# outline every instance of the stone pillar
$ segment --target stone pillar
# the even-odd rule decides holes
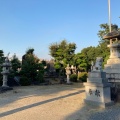
[[[3,75],[3,83],[2,87],[10,87],[7,85],[8,77],[7,79],[8,76],[7,75]]]
[[[88,76],[87,81],[88,82],[84,83],[86,95],[86,97],[84,101],[85,101],[85,103],[101,107],[105,108],[106,106],[111,105],[115,102],[111,101],[111,89],[110,91],[111,84],[109,83],[108,82],[106,78],[106,73],[101,71],[93,71],[91,72],[90,72]]]
[[[70,78],[68,73],[67,75],[67,82],[69,85],[70,82]]]

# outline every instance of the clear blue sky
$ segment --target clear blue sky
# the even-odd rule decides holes
[[[98,38],[97,34],[100,29],[99,25],[102,23],[108,23],[108,0],[0,0],[0,49],[4,50],[5,55],[9,52],[10,52],[12,56],[15,52],[17,56],[21,57],[29,47],[31,47],[35,49],[35,54],[40,58],[48,59],[50,58],[49,53],[49,45],[52,43],[59,42],[64,39],[65,39],[69,42],[74,42],[77,46],[76,53],[79,52],[85,47],[98,45],[99,38]],[[120,20],[119,15],[120,17],[120,0],[111,0],[111,10],[112,22],[113,24],[117,24],[119,27]]]

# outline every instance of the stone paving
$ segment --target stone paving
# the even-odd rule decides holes
[[[101,111],[91,114],[88,120],[120,120],[120,105],[118,102],[116,105],[109,107]]]

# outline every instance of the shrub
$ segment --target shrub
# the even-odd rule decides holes
[[[44,80],[44,74],[43,76],[44,73],[43,72],[39,72],[36,78],[36,81],[40,83],[46,82]]]
[[[1,74],[2,70],[2,67],[0,65],[0,87],[3,83],[3,75]]]
[[[75,82],[77,82],[77,74],[71,74],[70,77],[70,81]]]
[[[82,72],[78,74],[78,77],[79,81],[86,82],[87,82],[87,76],[88,76],[87,72]]]
[[[3,81],[2,82],[3,78],[0,74],[0,87],[2,85]]]
[[[40,62],[38,57],[34,54],[33,53],[34,49],[29,49],[26,54],[22,57],[22,65],[20,73],[20,75],[28,78],[31,82],[33,85],[34,83],[37,84],[35,83],[39,84],[39,79],[41,83],[42,81],[43,83],[43,79],[41,81],[42,76],[43,78],[44,73],[44,65],[41,63]],[[40,73],[41,74],[38,73],[39,71]]]
[[[27,86],[31,84],[31,81],[26,77],[21,77],[20,80],[20,84],[23,86]]]

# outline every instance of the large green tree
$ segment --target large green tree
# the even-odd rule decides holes
[[[38,83],[45,81],[43,79],[44,69],[44,65],[41,63],[40,62],[38,57],[33,53],[34,51],[34,49],[31,50],[30,48],[29,50],[27,50],[25,55],[23,56],[22,67],[21,72],[20,73],[23,79],[22,80],[22,84],[23,83],[25,82],[23,80],[28,80],[29,84],[31,83],[40,82]],[[29,51],[31,52],[28,52]]]
[[[71,64],[69,65],[73,64],[73,59],[75,54],[76,44],[74,43],[69,43],[65,40],[63,40],[59,43],[54,43],[49,46],[50,55],[54,58],[55,62],[55,67],[56,69],[60,69],[62,66],[60,65],[63,65],[64,68],[66,65],[67,64]]]

